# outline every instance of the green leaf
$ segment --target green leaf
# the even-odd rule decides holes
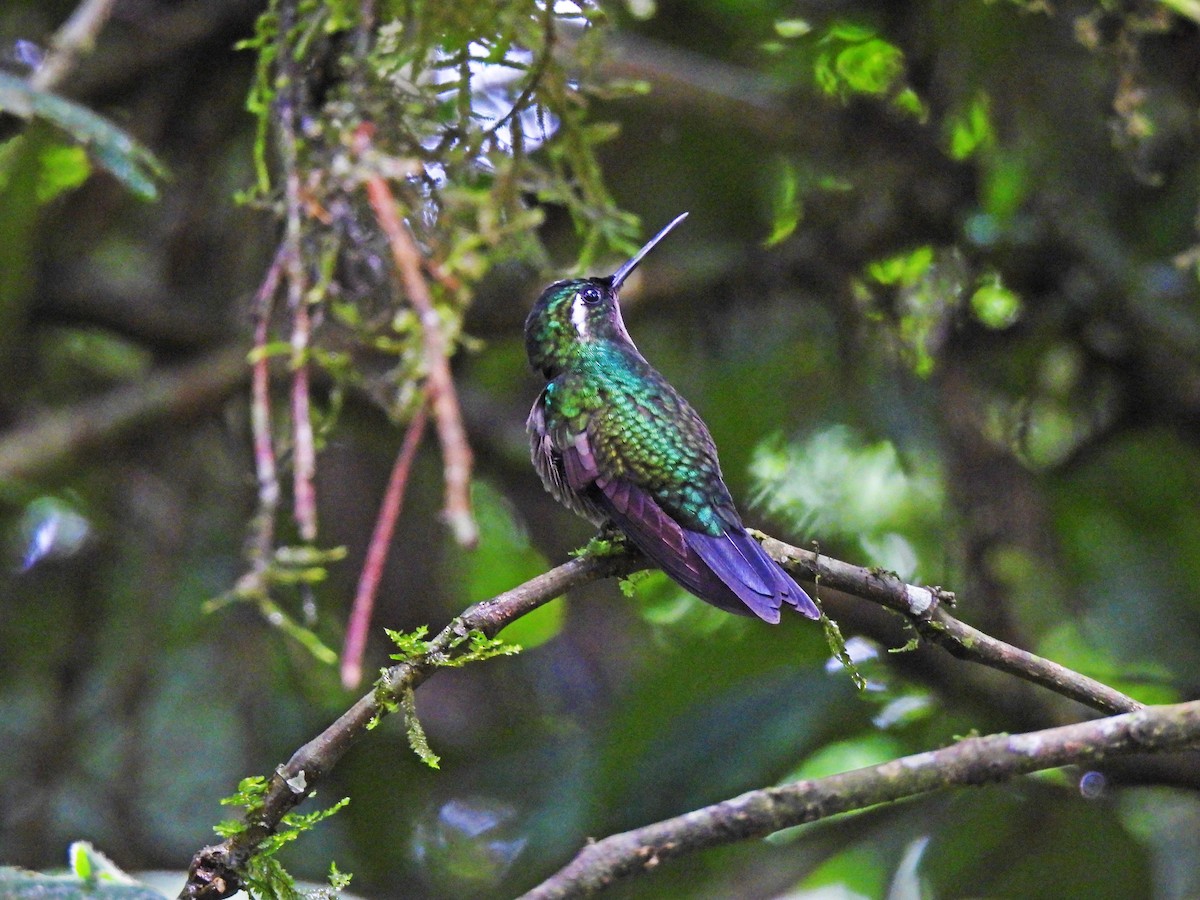
[[[285,634],[295,640],[320,662],[331,667],[338,662],[338,654],[326,645],[314,631],[302,625],[266,596],[254,598],[267,622],[279,629]]]
[[[1004,153],[998,148],[995,152],[988,154],[981,194],[981,204],[985,211],[1001,222],[1008,222],[1020,208],[1030,190],[1030,180],[1029,165],[1023,157],[1010,153]]]
[[[778,19],[774,24],[774,29],[779,36],[786,39],[796,38],[806,35],[812,31],[812,25],[806,20],[799,18]]]
[[[904,72],[904,57],[899,48],[881,39],[876,38],[848,47],[837,54],[835,69],[845,85],[855,92],[874,95],[882,95],[891,89]]]
[[[479,545],[472,551],[451,550],[449,554],[453,567],[448,576],[459,583],[464,602],[472,602],[494,596],[546,570],[547,564],[545,557],[533,547],[515,509],[503,495],[487,482],[477,481],[472,484],[472,502],[480,535]],[[561,612],[542,612],[536,625],[518,626],[518,632],[525,627],[537,638],[536,643],[528,643],[523,639],[517,642],[527,646],[534,646],[552,638],[561,626],[563,618]]]
[[[764,246],[771,247],[783,241],[793,233],[803,217],[803,201],[799,194],[799,180],[795,167],[789,162],[783,162],[777,182],[772,204],[773,208],[773,221],[772,232],[764,242]]]
[[[255,775],[244,778],[239,782],[236,793],[219,801],[223,805],[238,805],[248,808],[261,802],[267,791],[269,786],[267,779],[262,776]]]
[[[39,118],[55,125],[88,149],[91,156],[141,199],[156,200],[158,192],[155,180],[164,177],[165,169],[152,153],[106,119],[86,108],[52,93],[36,90],[22,79],[0,71],[0,109],[26,119]]]
[[[49,875],[7,866],[0,866],[0,896],[9,900],[56,898],[99,900],[161,900],[161,894],[131,878],[88,842],[78,841],[70,845],[68,853],[70,873]]]
[[[76,841],[69,844],[68,855],[71,869],[77,877],[85,881],[125,885],[137,885],[136,881],[128,875],[109,858],[87,841]]]
[[[294,351],[290,343],[286,341],[273,341],[254,348],[247,355],[247,362],[252,365],[265,359],[275,357],[286,358],[291,356]]]
[[[956,160],[964,160],[980,150],[991,147],[994,143],[995,137],[990,114],[990,101],[986,94],[980,93],[970,103],[964,111],[948,118],[947,125],[949,132],[949,155]]]
[[[999,330],[1007,328],[1016,322],[1022,311],[1022,303],[1020,297],[1014,292],[1002,285],[998,275],[992,275],[981,283],[973,293],[970,299],[970,306],[977,319],[986,327]]]
[[[888,896],[888,873],[885,855],[880,853],[876,846],[851,845],[832,855],[814,869],[804,878],[793,892],[794,896],[835,897],[853,900],[860,898]]]
[[[85,842],[73,842],[69,848],[68,854],[72,871],[79,878],[83,880],[91,880],[94,874],[90,855],[91,845]]]
[[[559,634],[565,621],[566,607],[566,597],[558,597],[519,618],[508,625],[499,632],[498,638],[511,645],[518,645],[526,650],[534,648],[551,640]]]
[[[932,245],[922,245],[909,252],[870,263],[867,267],[867,274],[881,285],[913,286],[929,271],[933,263],[934,253]]]
[[[904,88],[892,99],[892,107],[912,116],[923,124],[928,119],[928,109],[917,93],[911,88]]]
[[[1200,0],[1158,0],[1161,4],[1182,17],[1187,18],[1196,23],[1200,24]]]
[[[341,891],[348,887],[351,882],[353,877],[352,873],[344,873],[339,870],[335,862],[331,861],[328,878],[330,886],[334,891]]]
[[[888,735],[876,732],[869,732],[858,737],[828,744],[812,754],[795,770],[783,779],[784,783],[804,780],[815,779],[884,763],[904,755],[904,747],[898,740]]]
[[[425,640],[428,633],[428,626],[423,625],[418,627],[412,632],[407,633],[385,628],[385,632],[389,638],[396,646],[399,652],[391,654],[389,658],[402,662],[409,661],[425,655],[430,651],[430,642]]]
[[[63,193],[77,187],[86,181],[92,170],[86,153],[80,146],[52,145],[45,148],[42,152],[40,161],[41,165],[36,190],[37,199],[41,203],[46,203]]]
[[[868,26],[847,22],[837,22],[829,27],[823,41],[839,40],[844,42],[855,43],[866,41],[874,37],[876,33],[874,29]]]
[[[856,540],[861,547],[889,545],[888,534],[901,535],[916,552],[918,564],[915,574],[928,576],[919,563],[939,557],[942,544],[942,505],[941,478],[927,457],[918,456],[902,458],[890,441],[866,443],[843,425],[820,430],[800,444],[767,444],[757,449],[750,470],[756,484],[755,498],[771,512],[792,521],[797,534],[820,534],[823,541],[845,538]]]

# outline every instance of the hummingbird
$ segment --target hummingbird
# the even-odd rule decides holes
[[[558,281],[543,291],[526,319],[525,339],[530,365],[547,380],[527,420],[533,462],[547,491],[571,510],[603,528],[615,527],[672,579],[697,597],[725,611],[778,623],[785,604],[814,620],[820,615],[811,599],[747,532],[722,477],[716,448],[708,429],[696,411],[640,353],[625,327],[619,305],[619,290],[632,271],[688,214],[683,212],[610,276]]]

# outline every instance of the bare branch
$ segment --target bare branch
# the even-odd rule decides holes
[[[922,753],[817,780],[807,780],[757,791],[586,845],[566,867],[523,896],[522,900],[561,900],[592,895],[622,878],[648,872],[667,860],[715,846],[758,837],[841,813],[949,788],[1005,781],[1017,776],[1074,763],[1088,763],[1134,753],[1184,749],[1200,740],[1200,700],[1182,704],[1149,708],[1113,717],[1018,735],[998,735],[968,739],[944,749]]]
[[[83,0],[67,21],[50,39],[50,52],[29,79],[30,86],[41,91],[49,91],[55,89],[69,73],[82,55],[90,52],[100,31],[111,15],[116,0]]]

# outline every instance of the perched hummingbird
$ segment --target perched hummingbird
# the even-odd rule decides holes
[[[534,403],[527,422],[533,462],[548,492],[566,506],[599,526],[614,525],[675,581],[700,598],[724,610],[777,623],[784,604],[815,620],[820,613],[805,592],[747,533],[724,482],[712,438],[703,420],[636,348],[625,327],[617,300],[620,286],[645,256],[685,217],[685,212],[664,228],[610,277],[559,281],[543,291],[525,322],[526,349],[531,364],[548,382]]]

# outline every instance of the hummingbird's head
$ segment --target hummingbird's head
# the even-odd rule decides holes
[[[526,348],[531,365],[549,379],[565,369],[587,346],[604,341],[633,345],[624,324],[619,305],[619,290],[624,281],[642,260],[688,213],[683,213],[664,228],[611,276],[604,278],[575,279],[557,282],[545,289],[536,302],[525,323]]]

